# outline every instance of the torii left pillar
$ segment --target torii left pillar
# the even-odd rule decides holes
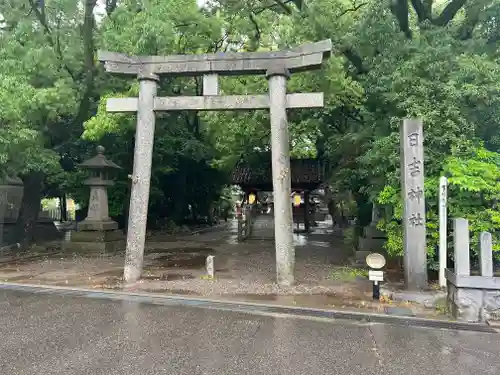
[[[126,255],[124,273],[124,281],[129,282],[138,280],[141,276],[143,265],[144,244],[146,238],[147,218],[154,139],[155,123],[154,100],[156,96],[159,77],[154,74],[144,74],[142,73],[137,76],[140,84],[139,92],[137,116],[137,123],[135,141],[133,171],[129,213],[127,235]]]

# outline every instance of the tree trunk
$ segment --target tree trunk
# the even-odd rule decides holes
[[[61,193],[60,200],[60,209],[61,213],[60,222],[66,222],[68,221],[67,212],[67,206],[66,195],[65,193]]]
[[[20,243],[22,250],[27,250],[34,239],[35,230],[41,203],[43,182],[44,177],[42,173],[38,172],[31,172],[23,177],[24,189],[22,201],[20,210],[16,225],[16,238],[18,243]]]

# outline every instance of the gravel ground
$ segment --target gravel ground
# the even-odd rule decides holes
[[[269,220],[264,219],[257,223],[254,239],[238,245],[234,240],[234,223],[230,224],[229,231],[213,231],[166,242],[160,237],[149,239],[146,250],[144,274],[143,280],[129,287],[139,290],[166,291],[204,296],[251,294],[256,295],[338,294],[342,294],[363,297],[366,291],[362,283],[352,280],[348,283],[330,279],[331,273],[346,261],[346,252],[333,245],[331,235],[321,232],[311,235],[311,241],[300,235],[295,235],[296,257],[296,286],[281,288],[275,282],[275,258],[273,241],[268,239]],[[0,280],[7,281],[39,283],[57,285],[74,285],[91,287],[122,288],[121,278],[124,260],[123,255],[104,257],[85,258],[63,254],[54,254],[47,257],[15,261],[0,265]],[[215,255],[216,276],[215,280],[206,279],[205,260],[207,255]]]
[[[66,286],[101,289],[108,289],[176,294],[257,302],[274,303],[308,307],[357,309],[383,312],[387,304],[376,303],[371,300],[371,285],[365,277],[356,277],[352,269],[345,267],[345,252],[336,249],[329,243],[317,239],[307,242],[297,237],[296,250],[296,284],[291,287],[280,287],[274,282],[275,272],[274,243],[268,240],[255,240],[236,245],[224,235],[211,233],[183,240],[168,242],[150,241],[146,252],[143,279],[135,284],[124,286],[122,280],[124,255],[87,258],[65,254],[53,254],[49,256],[8,262],[0,264],[0,281],[35,284]],[[207,254],[215,255],[216,277],[213,281],[207,278],[204,265]],[[424,311],[421,306],[403,305],[412,309],[416,316],[435,316],[435,310]],[[392,305],[402,305],[398,302]]]
[[[230,223],[229,228],[209,231],[195,235],[164,238],[161,234],[148,238],[142,280],[132,285],[124,285],[122,279],[124,259],[123,255],[90,258],[60,253],[36,258],[20,259],[0,263],[0,281],[90,288],[167,293],[215,298],[250,300],[319,307],[360,307],[380,311],[381,305],[371,300],[371,283],[357,271],[345,266],[349,255],[342,244],[342,240],[321,227],[307,237],[299,234],[294,235],[296,257],[295,286],[281,287],[275,283],[275,251],[268,219],[257,221],[253,239],[240,244],[235,241],[235,223]],[[204,264],[207,255],[215,255],[215,279],[208,279]]]

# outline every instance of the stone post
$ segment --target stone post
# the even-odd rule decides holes
[[[291,199],[290,155],[289,142],[289,134],[286,110],[286,83],[290,74],[284,65],[277,63],[269,68],[266,75],[269,81],[269,94],[271,129],[272,171],[274,202],[274,213],[276,260],[277,284],[285,286],[292,285],[294,280],[295,253],[293,243],[293,223]]]
[[[137,123],[135,141],[133,171],[127,235],[126,255],[124,271],[124,282],[131,283],[136,281],[141,277],[143,265],[143,259],[146,233],[152,160],[155,125],[154,100],[156,96],[159,79],[155,74],[139,74],[138,78],[140,82],[138,104]]]
[[[4,225],[5,215],[8,199],[7,194],[7,190],[3,188],[2,184],[0,182],[0,248],[1,248],[3,244],[4,230]]]
[[[408,289],[421,289],[427,287],[427,266],[425,212],[424,181],[423,125],[421,119],[405,119],[402,124],[401,129],[401,173],[403,208],[404,245],[404,262],[405,284]]]
[[[481,276],[488,277],[493,277],[493,262],[492,237],[491,233],[487,232],[481,232],[480,237],[480,247],[479,256],[480,264]]]
[[[470,246],[469,233],[468,220],[463,218],[455,218],[453,221],[453,229],[454,251],[454,273],[458,275],[466,276],[470,276]]]

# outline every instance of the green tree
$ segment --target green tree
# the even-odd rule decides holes
[[[317,152],[328,157],[331,167],[331,186],[334,191],[351,191],[360,208],[365,207],[369,201],[381,201],[393,216],[380,224],[389,234],[387,246],[391,254],[400,255],[402,250],[401,221],[401,200],[399,172],[399,128],[402,117],[420,117],[424,118],[428,230],[430,254],[434,252],[437,227],[436,187],[439,176],[447,172],[454,161],[468,159],[453,159],[454,152],[467,140],[472,140],[475,151],[485,147],[496,155],[499,150],[498,131],[500,117],[498,111],[498,63],[496,42],[498,37],[498,1],[476,1],[456,0],[441,2],[415,0],[373,1],[313,0],[298,14],[292,14],[292,26],[282,31],[281,40],[292,45],[331,37],[336,53],[332,64],[343,63],[343,70],[319,72],[320,82],[336,80],[334,87],[321,87],[328,99],[325,108],[309,118],[309,132],[317,134]],[[476,214],[469,214],[473,228],[489,228],[495,233],[496,219],[491,215],[477,214],[494,211],[494,201],[483,200],[476,207]],[[464,187],[456,190],[457,195],[452,212],[466,214],[468,196]],[[369,210],[361,209],[366,218],[358,217],[360,222],[369,220]],[[471,150],[468,163],[478,159]],[[315,81],[308,76],[306,84]]]
[[[25,191],[18,221],[18,237],[24,248],[31,242],[35,223],[37,219],[44,182],[47,175],[57,173],[61,167],[58,162],[66,156],[71,156],[71,145],[80,135],[83,121],[89,116],[93,100],[95,68],[93,58],[93,35],[95,24],[93,12],[97,0],[78,2],[67,0],[52,0],[43,2],[28,0],[24,1],[1,1],[0,9],[3,19],[0,35],[2,43],[0,66],[2,85],[0,92],[4,109],[0,115],[2,146],[0,153],[4,161],[1,168],[7,173],[20,174],[24,182]]]
[[[198,113],[186,113],[162,113],[157,115],[153,161],[152,182],[149,211],[149,225],[160,225],[167,219],[180,224],[189,214],[195,219],[200,216],[211,216],[211,202],[217,199],[226,180],[224,175],[211,165],[215,150],[212,143],[208,141],[202,119]],[[195,0],[171,1],[150,1],[147,7],[138,7],[134,1],[117,4],[113,14],[102,21],[102,32],[99,42],[100,46],[104,49],[135,55],[160,55],[217,52],[224,42],[223,19],[213,12],[199,10]],[[106,75],[107,82],[101,85],[102,98],[96,115],[86,122],[85,127],[84,138],[101,142],[107,138],[120,147],[125,140],[133,137],[136,119],[132,116],[123,114],[113,115],[105,112],[105,98],[112,96],[138,96],[138,85],[136,80],[125,77],[113,77]],[[200,95],[202,91],[202,83],[200,77],[173,78],[168,76],[160,82],[159,91],[162,95]],[[125,170],[132,173],[132,153],[129,148]],[[127,216],[128,201],[124,198],[121,209],[123,216]]]

